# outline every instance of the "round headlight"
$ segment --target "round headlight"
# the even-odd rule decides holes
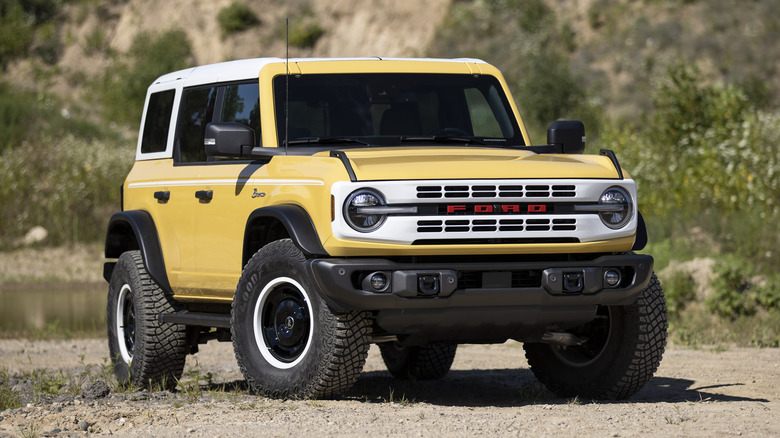
[[[383,197],[379,192],[368,189],[359,189],[349,195],[344,206],[344,216],[348,224],[354,229],[360,232],[370,232],[380,227],[386,219],[386,215],[370,211],[372,207],[378,207],[386,205]]]
[[[598,213],[602,221],[606,226],[612,229],[618,229],[624,227],[631,219],[633,212],[632,200],[628,192],[622,188],[618,187],[611,187],[602,194],[599,200],[599,205],[606,207]]]

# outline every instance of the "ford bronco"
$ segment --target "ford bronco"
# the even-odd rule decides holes
[[[106,239],[104,276],[109,283],[107,314],[109,350],[117,378],[134,384],[173,386],[182,374],[186,357],[208,340],[231,341],[239,367],[253,392],[272,397],[327,398],[342,395],[358,378],[372,343],[376,343],[391,375],[403,379],[436,379],[447,375],[459,344],[521,341],[532,373],[551,391],[561,396],[622,399],[639,391],[657,369],[665,347],[667,328],[665,300],[650,256],[634,253],[646,244],[646,228],[637,207],[637,186],[610,150],[584,155],[584,127],[579,121],[555,121],[549,126],[546,144],[533,146],[502,74],[491,65],[476,59],[264,59],[234,61],[192,68],[160,76],[148,89],[137,145],[136,160],[123,185],[121,210],[110,218]]]

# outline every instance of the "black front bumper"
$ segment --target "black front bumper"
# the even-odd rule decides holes
[[[322,297],[337,311],[374,311],[378,328],[388,334],[417,336],[420,343],[439,341],[470,342],[494,342],[512,338],[516,339],[533,337],[545,330],[572,327],[591,321],[598,305],[628,305],[633,303],[650,280],[653,270],[653,257],[646,255],[625,254],[603,256],[587,261],[556,262],[446,263],[397,263],[389,260],[373,258],[357,259],[314,259],[309,261],[309,268]],[[365,278],[375,272],[384,273],[392,282],[384,292],[372,291]],[[610,269],[621,272],[621,281],[615,286],[609,287],[603,274]]]
[[[324,299],[338,310],[432,309],[437,308],[508,306],[626,305],[633,303],[650,279],[653,267],[653,257],[647,255],[627,254],[601,256],[591,261],[564,262],[450,263],[445,266],[437,264],[405,264],[377,258],[355,259],[315,259],[309,261],[310,269]],[[374,292],[362,288],[363,277],[375,272],[388,273],[393,282],[386,292]],[[423,293],[417,280],[422,276],[438,276],[440,290],[437,294]],[[618,270],[624,274],[618,287],[608,288],[604,283],[604,272],[609,268]],[[574,278],[581,278],[581,287],[577,291]]]

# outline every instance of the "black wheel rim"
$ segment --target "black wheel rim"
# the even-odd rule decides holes
[[[264,342],[273,356],[280,361],[288,363],[296,360],[303,352],[309,340],[310,324],[310,317],[306,299],[294,285],[287,283],[280,283],[268,292],[262,307],[261,328]]]
[[[561,361],[570,366],[575,367],[584,367],[592,364],[600,358],[609,344],[612,336],[613,322],[613,311],[610,307],[602,306],[597,309],[596,318],[590,322],[568,332],[586,340],[582,345],[574,346],[551,346],[552,351]]]

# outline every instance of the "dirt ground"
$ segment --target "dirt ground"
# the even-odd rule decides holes
[[[597,402],[554,398],[536,382],[523,356],[522,344],[510,342],[500,345],[460,345],[452,371],[442,380],[431,382],[403,382],[392,379],[383,364],[377,348],[372,346],[365,369],[354,388],[341,400],[288,401],[265,399],[247,393],[229,343],[209,343],[196,355],[188,357],[186,374],[210,375],[212,383],[173,392],[116,392],[97,396],[88,394],[95,388],[83,386],[81,395],[26,402],[25,407],[0,412],[0,436],[77,436],[98,435],[175,437],[272,436],[476,436],[670,436],[780,436],[780,350],[733,348],[722,351],[668,347],[658,373],[643,390],[626,402]],[[104,340],[48,341],[0,340],[0,369],[17,377],[41,368],[76,376],[91,364],[93,371],[103,365],[108,352]]]

